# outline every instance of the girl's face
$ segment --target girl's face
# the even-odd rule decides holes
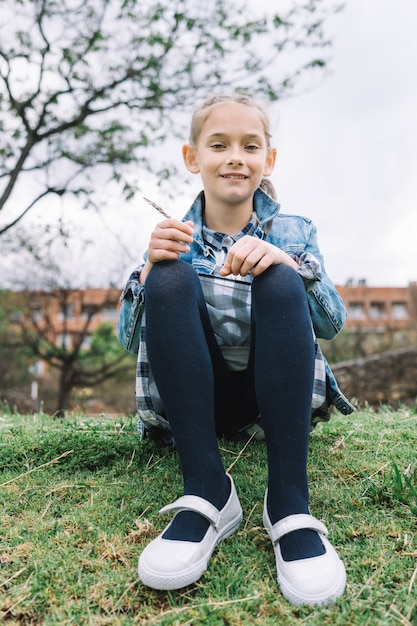
[[[244,204],[252,205],[252,197],[259,185],[263,176],[267,176],[273,171],[277,151],[273,148],[268,148],[266,136],[260,113],[254,108],[240,103],[221,103],[214,107],[203,124],[196,146],[187,144],[183,148],[183,156],[187,169],[193,173],[200,173],[203,183],[206,201],[219,205]]]

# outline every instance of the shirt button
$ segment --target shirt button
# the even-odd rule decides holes
[[[227,236],[224,240],[224,245],[226,246],[230,246],[232,242],[233,241],[229,238]]]

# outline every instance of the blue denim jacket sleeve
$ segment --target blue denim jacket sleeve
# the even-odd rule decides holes
[[[318,246],[316,230],[315,226],[310,221],[310,235],[305,250],[315,257],[320,262],[320,275],[318,280],[307,286],[307,297],[315,333],[317,337],[329,340],[333,338],[339,333],[343,326],[347,316],[347,311],[343,300],[325,271],[324,260]]]
[[[144,307],[144,287],[140,284],[139,279],[140,274],[143,264],[132,272],[121,295],[120,299],[122,303],[120,310],[116,328],[117,335],[120,343],[125,349],[134,354],[137,355],[139,347],[139,342],[140,334],[136,330],[140,324]]]

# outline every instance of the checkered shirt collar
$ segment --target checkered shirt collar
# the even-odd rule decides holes
[[[252,214],[251,218],[247,225],[239,232],[232,235],[228,235],[209,229],[204,222],[202,232],[204,241],[216,250],[220,250],[230,247],[230,239],[235,242],[245,235],[253,236],[257,228],[257,222],[254,214]],[[228,240],[227,244],[224,242]]]

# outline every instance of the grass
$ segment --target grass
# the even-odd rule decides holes
[[[244,512],[244,522],[237,533],[219,546],[199,583],[176,592],[152,591],[141,584],[135,571],[140,550],[163,529],[167,520],[158,515],[159,508],[181,495],[181,480],[176,453],[151,441],[139,442],[134,417],[89,419],[80,416],[61,421],[45,416],[24,416],[0,415],[0,622],[8,626],[25,625],[199,625],[360,625],[417,624],[417,482],[416,411],[405,408],[395,411],[384,407],[378,412],[367,410],[345,417],[336,413],[328,424],[320,425],[311,436],[309,466],[312,513],[326,522],[333,542],[345,562],[348,579],[346,593],[335,604],[321,608],[294,607],[284,600],[278,589],[272,548],[262,525],[262,505],[266,479],[266,452],[264,443],[232,444],[221,442],[224,465],[231,468]]]

